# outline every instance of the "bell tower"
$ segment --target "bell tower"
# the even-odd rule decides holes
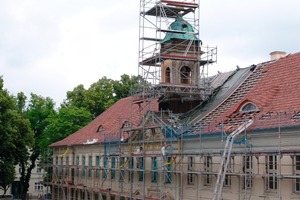
[[[159,104],[159,110],[168,110],[174,113],[184,113],[194,108],[206,99],[207,86],[204,85],[206,78],[205,66],[215,61],[214,56],[216,53],[216,47],[211,49],[207,52],[202,51],[202,43],[199,37],[199,0],[184,0],[180,1],[166,0],[153,0],[147,1],[141,0],[140,23],[139,73],[139,74],[153,85],[149,91],[143,91],[143,95],[150,96],[158,98]]]
[[[197,86],[199,82],[200,75],[199,74],[199,68],[198,63],[194,60],[200,52],[200,48],[199,44],[202,42],[193,34],[194,32],[193,27],[179,15],[174,22],[170,25],[169,30],[172,30],[174,32],[167,32],[165,36],[161,42],[161,55],[166,57],[161,64],[161,83],[164,84],[190,85]]]

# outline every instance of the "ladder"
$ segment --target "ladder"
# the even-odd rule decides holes
[[[235,138],[243,131],[247,129],[253,122],[251,119],[246,121],[242,124],[234,131],[227,137],[223,153],[217,179],[215,187],[214,192],[213,200],[220,200],[221,198],[222,191],[224,180],[226,175],[227,169],[230,159],[232,148],[233,143]]]

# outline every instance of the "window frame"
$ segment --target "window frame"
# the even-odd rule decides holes
[[[240,109],[240,112],[243,113],[255,112],[259,111],[258,106],[251,102],[247,102],[243,104]]]
[[[189,172],[193,172],[194,171],[195,157],[191,156],[189,156],[188,159],[188,170]],[[194,185],[195,183],[195,174],[193,173],[188,173],[187,176],[187,184],[190,185]]]

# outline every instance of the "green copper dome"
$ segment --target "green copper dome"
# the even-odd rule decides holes
[[[175,31],[176,32],[167,32],[165,36],[162,40],[161,43],[164,43],[173,39],[190,40],[194,40],[198,41],[199,40],[194,34],[193,26],[186,21],[180,16],[178,17],[177,17],[175,21],[170,25],[169,30]],[[177,33],[176,31],[181,31],[186,32],[188,33]]]

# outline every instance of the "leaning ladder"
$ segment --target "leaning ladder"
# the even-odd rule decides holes
[[[247,120],[234,131],[227,137],[223,153],[219,170],[217,180],[215,187],[214,193],[213,200],[220,200],[222,192],[223,185],[227,170],[227,169],[230,159],[232,148],[233,143],[235,138],[243,131],[247,129],[253,122],[253,120]]]

